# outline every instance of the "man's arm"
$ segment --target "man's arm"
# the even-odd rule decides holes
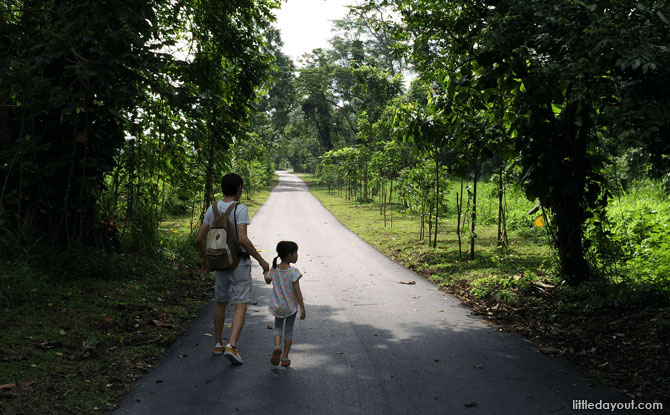
[[[203,223],[197,235],[196,239],[199,249],[201,253],[202,259],[201,271],[206,274],[209,272],[206,256],[205,238],[210,228],[210,225]]]
[[[249,239],[247,235],[247,224],[237,224],[237,229],[238,239],[241,246],[245,249],[248,254],[256,259],[262,268],[264,273],[269,271],[269,265],[258,252],[253,244]]]

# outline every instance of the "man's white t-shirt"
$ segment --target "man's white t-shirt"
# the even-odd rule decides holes
[[[248,209],[246,205],[239,203],[236,208],[232,209],[229,215],[229,220],[233,223],[250,225],[251,223],[249,218]],[[214,220],[214,214],[211,204],[207,210],[202,222],[211,226]],[[217,207],[220,214],[223,214],[233,202],[225,202],[220,199],[217,203]],[[246,252],[246,250],[240,245],[241,252]],[[235,234],[236,238],[237,240],[237,234]],[[234,232],[237,232],[236,228]]]

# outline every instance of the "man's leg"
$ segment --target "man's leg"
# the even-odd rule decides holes
[[[223,302],[221,303],[217,302],[215,306],[214,315],[214,326],[216,342],[220,344],[224,344],[222,338],[222,331],[224,326],[225,320],[225,314],[228,302]]]
[[[245,320],[248,303],[240,303],[234,305],[235,309],[235,313],[233,317],[232,326],[232,331],[229,343],[231,346],[236,347],[237,341],[240,335],[245,322]]]
[[[232,365],[238,365],[242,364],[242,359],[236,347],[240,335],[245,322],[247,307],[250,300],[250,293],[252,288],[251,275],[251,265],[249,261],[240,263],[231,275],[230,294],[235,308],[235,312],[232,321],[232,329],[229,341],[229,345],[226,346],[224,356],[230,360]]]

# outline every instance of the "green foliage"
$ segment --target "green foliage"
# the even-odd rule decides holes
[[[645,148],[655,169],[662,171],[668,152],[660,137],[667,137],[670,115],[656,89],[667,84],[669,26],[664,16],[670,11],[667,4],[653,0],[642,2],[601,2],[593,5],[569,1],[549,3],[540,1],[483,3],[424,1],[371,1],[358,8],[367,12],[389,5],[402,15],[403,24],[390,24],[401,46],[412,58],[421,77],[432,84],[428,105],[400,107],[399,128],[404,130],[404,135],[421,143],[437,141],[476,162],[492,153],[504,162],[516,151],[523,172],[523,185],[530,199],[539,198],[543,206],[550,211],[563,273],[574,284],[588,278],[590,269],[584,258],[584,223],[591,218],[603,216],[611,196],[602,173],[607,154],[603,151],[603,143],[615,143],[622,150],[637,140],[636,146]],[[629,35],[638,31],[646,35],[640,37]],[[651,144],[641,144],[642,136]]]
[[[0,208],[13,219],[6,225],[27,232],[38,229],[57,243],[95,243],[99,237],[94,230],[98,221],[112,219],[121,226],[130,246],[150,250],[156,243],[156,225],[168,199],[186,201],[192,210],[207,205],[213,194],[213,182],[232,166],[233,137],[244,137],[245,123],[262,84],[268,79],[272,57],[264,33],[274,18],[270,12],[280,4],[272,0],[253,0],[244,2],[192,1],[177,2],[124,0],[120,2],[87,1],[63,4],[55,1],[42,2],[37,9],[29,2],[11,1],[11,8],[0,15],[0,100],[5,104],[0,111],[0,171],[4,184],[0,198]],[[265,156],[257,166],[240,166],[254,187],[260,186],[256,172],[261,169],[266,179],[270,168]],[[179,193],[175,198],[168,197],[167,192]]]
[[[595,219],[589,223],[588,240],[592,241],[589,252],[589,257],[602,273],[616,281],[622,281],[629,284],[647,284],[668,292],[670,288],[670,233],[668,233],[668,224],[670,220],[670,206],[667,200],[667,194],[657,181],[645,181],[636,183],[625,193],[615,199],[610,205],[605,216],[600,220]]]

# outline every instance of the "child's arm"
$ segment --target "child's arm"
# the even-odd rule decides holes
[[[293,285],[294,291],[300,307],[300,319],[305,319],[306,315],[305,306],[304,307],[303,297],[300,289],[299,280],[298,280],[293,283]]]

